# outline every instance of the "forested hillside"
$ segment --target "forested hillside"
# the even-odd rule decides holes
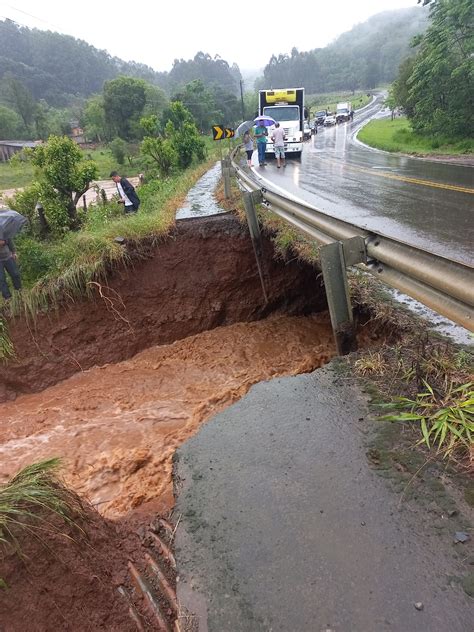
[[[304,86],[309,93],[316,93],[359,88],[371,89],[381,84],[391,82],[397,75],[399,64],[410,52],[410,43],[413,37],[425,31],[428,23],[428,9],[420,7],[380,13],[342,35],[333,43],[322,49],[300,52],[295,48],[288,54],[273,55],[264,70],[264,78],[260,81],[261,87],[294,86]]]
[[[225,60],[200,52],[191,60],[175,60],[171,72],[157,72],[148,66],[135,62],[126,62],[71,36],[19,26],[9,19],[0,22],[0,81],[6,76],[12,76],[21,82],[36,100],[43,99],[51,106],[62,107],[69,105],[78,97],[86,97],[102,91],[104,82],[120,75],[130,76],[143,79],[162,88],[169,94],[193,80],[200,80],[206,85],[217,83],[225,90],[234,94],[238,94],[240,75],[240,70],[235,64],[231,67]]]

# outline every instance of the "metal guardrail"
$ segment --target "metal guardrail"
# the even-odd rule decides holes
[[[358,265],[384,282],[469,330],[474,332],[474,268],[448,259],[359,227],[323,213],[310,204],[298,202],[259,184],[253,177],[236,162],[237,147],[232,153],[226,167],[231,164],[242,191],[256,198],[270,210],[324,246],[337,242],[341,242],[344,270],[351,265]]]

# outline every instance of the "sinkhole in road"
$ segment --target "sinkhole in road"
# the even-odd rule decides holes
[[[0,410],[3,422],[0,432],[0,476],[3,481],[29,463],[53,456],[62,457],[65,481],[107,518],[118,519],[137,511],[149,514],[164,513],[173,506],[171,474],[173,452],[205,421],[244,395],[253,384],[276,377],[312,371],[329,361],[336,353],[318,272],[304,263],[277,259],[270,238],[265,239],[264,252],[265,273],[269,302],[264,304],[252,249],[246,230],[233,216],[185,222],[178,226],[174,235],[128,269],[113,273],[106,286],[109,297],[120,296],[121,311],[114,313],[102,298],[65,307],[56,317],[39,318],[35,332],[35,345],[31,344],[21,322],[11,324],[20,348],[19,358],[1,371],[9,378]],[[364,327],[361,344],[370,344],[370,327]]]

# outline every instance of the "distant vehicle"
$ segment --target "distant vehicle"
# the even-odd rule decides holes
[[[324,126],[327,126],[336,125],[336,119],[335,115],[327,115],[324,121]]]
[[[345,122],[351,120],[353,116],[351,103],[347,102],[337,103],[336,112],[336,123]]]
[[[311,128],[308,122],[304,122],[303,133],[303,140],[308,140],[311,138],[311,134],[312,134]]]
[[[315,121],[317,125],[323,125],[325,119],[328,114],[328,111],[326,110],[322,110],[315,113]]]

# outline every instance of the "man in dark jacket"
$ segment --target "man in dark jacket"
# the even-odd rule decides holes
[[[125,213],[130,213],[138,211],[140,201],[134,187],[128,180],[120,176],[115,170],[109,175],[115,183],[120,199],[117,203],[124,204]]]
[[[27,219],[15,211],[9,209],[0,212],[0,292],[5,300],[11,299],[11,292],[7,280],[6,272],[10,276],[15,290],[21,290],[21,280],[13,238],[27,223]]]

